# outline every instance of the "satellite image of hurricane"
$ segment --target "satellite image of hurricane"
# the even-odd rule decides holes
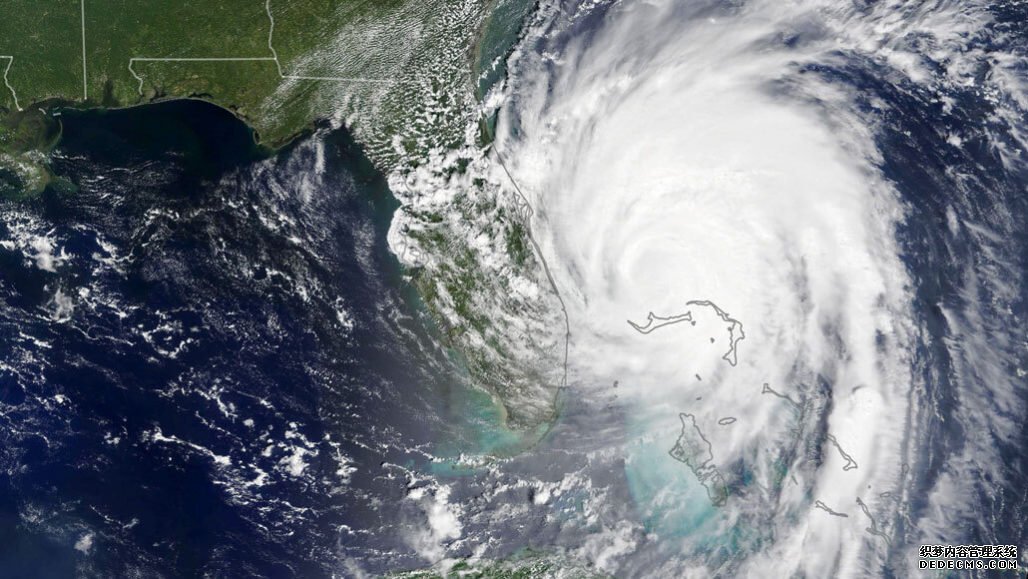
[[[173,9],[152,0],[0,0],[0,532],[0,578],[703,578],[1024,577],[1028,556],[1028,0],[265,0],[183,1]]]

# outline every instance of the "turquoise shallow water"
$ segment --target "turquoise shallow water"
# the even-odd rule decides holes
[[[516,456],[529,450],[544,440],[552,428],[560,418],[551,423],[544,423],[531,430],[516,430],[506,426],[504,408],[491,394],[481,389],[467,386],[452,390],[449,408],[450,420],[454,427],[449,436],[438,441],[433,453],[441,460],[430,464],[431,473],[442,476],[464,476],[481,472],[481,466],[502,458]]]
[[[436,331],[386,244],[386,233],[395,205],[384,180],[345,131],[323,132],[274,154],[254,145],[251,131],[225,111],[195,100],[117,111],[69,112],[62,116],[64,137],[54,156],[54,170],[74,186],[47,189],[39,198],[1,203],[0,238],[12,241],[0,249],[0,335],[9,350],[0,374],[0,432],[6,439],[0,462],[20,465],[0,479],[0,576],[76,577],[76,565],[91,565],[92,576],[177,576],[330,577],[344,560],[356,560],[369,574],[423,564],[405,531],[411,520],[427,524],[419,503],[407,499],[409,480],[390,465],[403,465],[420,473],[448,469],[426,457],[516,453],[530,437],[503,428],[501,408],[486,393],[471,387],[438,343]],[[34,238],[47,239],[60,259],[46,270],[24,255]],[[70,306],[60,319],[42,315],[67,299]],[[26,526],[24,517],[47,511],[45,524]]]
[[[706,491],[686,465],[673,459],[668,453],[679,433],[671,429],[664,435],[651,431],[652,423],[637,418],[629,420],[629,442],[626,446],[625,473],[631,495],[640,518],[648,531],[669,539],[707,533],[716,522],[718,511],[711,503]]]

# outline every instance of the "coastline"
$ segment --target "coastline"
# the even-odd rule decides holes
[[[262,140],[257,121],[234,106],[203,95],[160,96],[143,102],[125,104],[109,105],[58,99],[52,99],[31,103],[19,111],[8,111],[0,116],[0,126],[7,130],[6,134],[0,132],[0,170],[19,177],[19,183],[2,183],[7,187],[0,187],[0,196],[11,198],[30,198],[40,194],[52,181],[61,177],[51,171],[46,155],[58,147],[63,136],[61,117],[66,111],[97,113],[117,112],[183,101],[196,101],[211,105],[227,112],[247,127],[251,134],[254,144],[262,149],[267,156],[272,156],[292,144],[312,134],[319,123],[329,122],[327,118],[314,118],[286,133],[286,137],[267,142]],[[6,190],[21,189],[20,195],[7,195]],[[30,119],[30,115],[41,121]]]

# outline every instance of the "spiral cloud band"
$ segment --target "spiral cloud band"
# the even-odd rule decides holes
[[[921,323],[914,309],[915,291],[897,233],[909,217],[909,207],[882,167],[888,162],[877,139],[881,104],[828,72],[865,59],[907,83],[925,80],[919,60],[899,41],[914,33],[930,37],[956,70],[963,60],[952,44],[975,26],[970,11],[946,2],[926,3],[916,14],[892,1],[869,7],[822,1],[719,3],[654,0],[597,8],[593,3],[550,10],[518,55],[496,148],[507,170],[534,209],[532,231],[568,310],[572,335],[569,358],[571,381],[586,398],[616,384],[629,434],[624,446],[629,479],[640,481],[635,495],[657,532],[672,538],[678,566],[702,574],[731,568],[744,574],[775,568],[774,576],[853,576],[885,564],[908,505],[909,478],[916,468],[925,376],[916,369]],[[691,476],[689,499],[709,498],[704,508],[676,504],[672,480],[660,480],[653,457],[669,459]],[[729,556],[709,543],[712,535],[750,556]],[[667,510],[687,510],[672,525]]]

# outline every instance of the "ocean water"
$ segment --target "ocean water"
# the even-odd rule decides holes
[[[1028,232],[1028,85],[1024,82],[1028,5],[1016,2],[747,2],[548,2],[538,5],[506,70],[492,148],[464,179],[514,180],[535,211],[530,226],[567,307],[571,332],[568,378],[555,423],[527,435],[505,429],[497,401],[466,384],[458,354],[445,349],[384,241],[396,201],[344,129],[323,126],[274,156],[254,145],[249,131],[224,111],[193,101],[116,112],[64,113],[64,138],[52,161],[60,180],[37,199],[0,204],[0,361],[0,570],[19,575],[350,576],[544,553],[614,576],[909,576],[919,544],[1025,544],[1026,281]],[[721,505],[711,500],[709,471],[671,455],[677,443],[709,451],[728,495]],[[640,333],[648,312],[698,320]],[[695,416],[695,433],[682,426],[682,412]]]
[[[544,2],[509,67],[507,98],[499,115],[495,155],[535,211],[531,227],[568,310],[571,327],[570,389],[599,415],[610,404],[624,429],[609,429],[608,452],[585,451],[593,463],[623,458],[632,516],[624,520],[596,515],[601,523],[585,532],[607,550],[579,542],[580,555],[618,576],[905,576],[916,571],[919,544],[1023,544],[1026,342],[1024,338],[1028,88],[1025,72],[1027,6],[1022,2],[745,2]],[[677,414],[691,412],[728,490],[728,499],[705,520],[686,515],[703,470],[655,451],[675,445]],[[708,300],[740,322],[747,333],[729,358],[697,347],[693,326],[678,323],[644,334],[625,322],[704,313],[693,300]],[[728,327],[708,335],[713,346],[732,338]],[[619,383],[617,402],[608,401],[613,381]]]
[[[275,155],[257,146],[247,127],[225,111],[199,101],[183,101],[119,111],[62,111],[63,136],[51,164],[62,179],[36,198],[0,206],[0,331],[3,353],[0,357],[0,536],[0,577],[113,576],[327,576],[352,564],[368,570],[421,565],[414,538],[401,521],[422,525],[424,503],[408,496],[420,470],[428,470],[435,445],[473,454],[489,442],[475,429],[488,429],[494,402],[468,387],[450,353],[439,346],[429,322],[384,242],[395,203],[384,182],[345,130],[322,127]]]

